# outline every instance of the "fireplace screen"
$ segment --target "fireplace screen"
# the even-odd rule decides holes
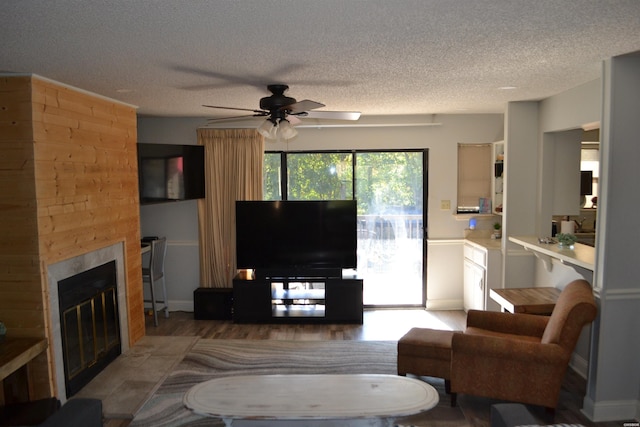
[[[62,340],[67,398],[76,393],[121,353],[118,319],[116,267],[115,260],[58,282]]]

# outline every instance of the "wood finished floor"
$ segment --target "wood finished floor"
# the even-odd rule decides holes
[[[387,340],[398,340],[412,327],[421,327],[437,329],[463,330],[467,318],[463,311],[427,311],[419,309],[410,310],[373,310],[364,312],[364,320],[362,325],[344,324],[315,325],[311,324],[235,324],[231,321],[201,320],[193,320],[193,313],[183,312],[171,312],[168,320],[159,314],[159,326],[154,328],[151,316],[146,317],[146,335],[175,336],[196,336],[213,339],[262,339],[285,340],[360,340],[364,341]]]
[[[257,339],[292,340],[397,340],[412,327],[424,327],[437,329],[458,330],[464,329],[467,315],[462,311],[428,311],[417,309],[409,310],[377,310],[365,311],[363,325],[320,325],[298,324],[291,325],[277,324],[258,325],[250,324],[235,324],[230,321],[194,320],[193,313],[183,312],[171,312],[169,319],[159,316],[159,327],[153,326],[152,317],[146,316],[146,335],[173,336],[195,336],[212,339]],[[581,423],[586,427],[619,427],[622,422],[590,423],[580,412],[586,388],[586,381],[571,370],[565,379],[565,388],[571,392],[562,398],[562,422]],[[490,422],[483,416],[474,416],[474,407],[465,409],[472,427],[488,427]],[[126,427],[130,422],[113,420],[105,424],[106,427]],[[546,416],[543,411],[538,416]]]

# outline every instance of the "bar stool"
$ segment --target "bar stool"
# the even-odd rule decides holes
[[[143,285],[148,282],[150,286],[150,300],[145,299],[144,303],[151,303],[151,307],[153,311],[154,319],[154,325],[158,327],[158,321],[157,314],[158,310],[164,310],[166,319],[169,315],[167,301],[166,286],[164,276],[164,263],[166,252],[166,237],[162,237],[151,241],[151,245],[149,266],[142,269],[143,281]],[[157,299],[155,295],[155,284],[159,279],[162,283],[162,299]],[[156,307],[158,303],[162,304],[162,307]]]

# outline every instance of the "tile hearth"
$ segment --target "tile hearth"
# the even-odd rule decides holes
[[[122,354],[73,397],[97,398],[102,400],[104,418],[109,419],[131,420],[136,413],[146,401],[162,383],[165,378],[182,359],[188,350],[195,344],[199,337],[145,336],[126,352]]]

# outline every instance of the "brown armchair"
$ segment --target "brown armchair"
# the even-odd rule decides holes
[[[561,293],[550,317],[525,314],[516,314],[481,311],[468,311],[466,331],[453,335],[452,342],[450,387],[453,393],[462,393],[543,406],[552,409],[556,407],[562,382],[571,356],[583,327],[595,320],[597,309],[590,284],[583,280],[574,280]]]

